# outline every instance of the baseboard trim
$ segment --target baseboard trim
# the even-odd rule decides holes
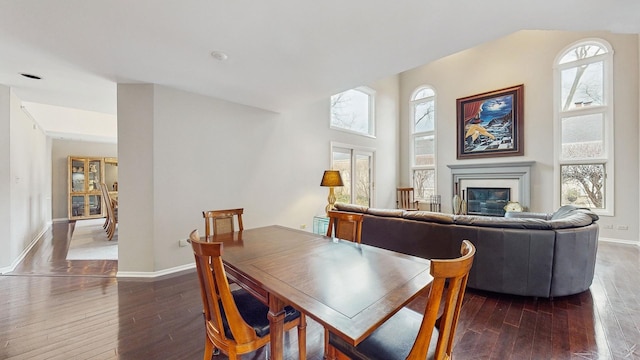
[[[631,245],[640,247],[640,243],[636,241],[626,240],[621,239],[609,238],[599,237],[599,239],[597,240],[604,242],[618,243],[620,244]]]
[[[140,272],[122,271],[118,271],[116,275],[117,278],[128,278],[151,279],[155,279],[159,277],[180,275],[186,272],[191,272],[195,267],[195,262],[193,263],[179,266],[171,268],[153,272]]]
[[[36,236],[14,261],[13,261],[11,265],[6,267],[0,268],[0,274],[5,274],[14,271],[17,266],[21,263],[29,252],[38,242],[43,236],[50,227],[52,223],[48,221],[41,230]]]

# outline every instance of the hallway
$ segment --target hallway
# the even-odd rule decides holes
[[[55,222],[52,226],[33,247],[14,271],[4,275],[19,275],[23,276],[30,275],[73,276],[86,276],[115,277],[118,269],[118,262],[114,260],[66,260],[67,253],[75,226],[75,221],[68,222]],[[105,233],[105,241],[107,241],[107,237]]]

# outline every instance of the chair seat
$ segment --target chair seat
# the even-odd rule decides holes
[[[267,316],[269,310],[267,306],[244,289],[240,289],[232,292],[236,304],[241,315],[245,322],[255,330],[258,337],[263,337],[268,335],[270,330],[269,320]],[[300,317],[300,312],[289,306],[285,306],[285,317],[284,322],[290,322]],[[221,308],[223,323],[225,334],[228,338],[233,339],[233,335],[232,334],[221,304]]]
[[[355,347],[351,346],[338,336],[330,332],[329,335],[329,344],[347,356],[354,360],[402,360],[406,359],[417,337],[423,317],[423,315],[407,308],[403,308],[397,313],[383,324],[360,344]],[[434,358],[439,333],[435,328],[431,338],[430,347],[428,353],[428,360]]]

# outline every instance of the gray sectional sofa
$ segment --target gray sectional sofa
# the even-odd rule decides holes
[[[596,259],[598,232],[597,215],[588,209],[566,206],[551,214],[509,212],[503,217],[469,216],[420,211],[408,211],[392,209],[378,209],[339,203],[335,207],[340,211],[357,212],[365,214],[362,231],[362,243],[425,258],[453,258],[459,256],[460,246],[463,239],[469,239],[476,247],[477,251],[467,287],[494,292],[535,297],[553,297],[575,294],[587,290],[592,283]]]

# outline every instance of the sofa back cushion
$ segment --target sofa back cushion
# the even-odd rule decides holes
[[[335,203],[334,206],[337,210],[342,211],[354,212],[359,213],[366,213],[368,209],[368,207],[360,205],[343,203]]]
[[[472,216],[462,215],[455,218],[455,224],[460,225],[501,228],[522,229],[548,230],[553,228],[548,220],[532,218],[509,218],[485,216]]]
[[[425,221],[438,223],[443,224],[454,224],[454,215],[443,213],[423,211],[406,211],[403,216],[406,219],[421,221]]]
[[[399,209],[386,209],[370,208],[365,212],[368,214],[386,217],[402,217],[405,212],[405,210]]]
[[[576,213],[581,213],[587,215],[591,217],[592,221],[597,221],[600,217],[588,208],[580,207],[574,205],[570,205],[565,205],[561,207],[555,212],[551,215],[551,220],[556,220],[565,218],[572,215]]]

